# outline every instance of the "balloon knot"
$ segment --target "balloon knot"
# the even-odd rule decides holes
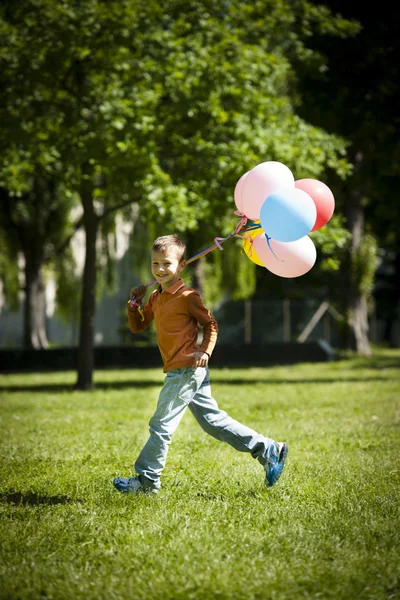
[[[220,243],[218,242],[222,242],[226,240],[227,238],[216,237],[215,239],[214,237],[214,242],[220,251],[223,251],[223,249]]]

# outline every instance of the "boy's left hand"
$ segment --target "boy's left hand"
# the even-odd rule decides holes
[[[209,357],[207,353],[199,351],[195,351],[197,352],[194,352],[194,367],[206,367],[208,363]]]

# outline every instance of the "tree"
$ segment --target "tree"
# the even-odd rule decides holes
[[[347,217],[347,225],[352,234],[352,240],[349,247],[346,272],[341,284],[347,293],[342,295],[344,312],[347,316],[347,346],[363,354],[370,355],[368,332],[368,307],[372,295],[374,276],[377,265],[377,239],[382,249],[399,252],[399,206],[393,191],[399,184],[398,158],[400,154],[400,147],[397,133],[399,121],[398,110],[398,77],[399,27],[388,6],[380,5],[379,10],[361,2],[346,3],[339,0],[329,0],[332,11],[338,11],[347,18],[355,18],[361,22],[361,32],[355,38],[344,40],[340,44],[326,37],[317,37],[312,41],[313,48],[326,55],[328,67],[324,74],[315,72],[303,79],[305,102],[302,111],[303,116],[317,125],[324,124],[328,130],[343,136],[350,141],[349,157],[354,166],[352,176],[343,183],[332,177],[338,202]],[[400,291],[393,279],[391,305],[398,303]]]
[[[18,303],[18,296],[15,283],[18,279],[18,256],[21,252],[24,259],[24,290],[25,294],[24,313],[24,347],[38,349],[47,347],[46,323],[45,287],[42,267],[52,256],[61,236],[63,236],[68,226],[69,202],[59,201],[54,180],[45,179],[36,173],[30,178],[29,189],[16,195],[10,190],[15,190],[15,182],[9,184],[7,188],[0,188],[0,227],[2,240],[9,256],[0,266],[0,273],[5,285],[5,293],[15,307]],[[10,269],[14,277],[10,278]]]
[[[86,238],[86,256],[83,280],[78,377],[77,385],[81,390],[92,386],[93,325],[96,289],[97,244],[100,223],[133,202],[140,202],[142,218],[172,223],[177,230],[205,229],[211,223],[226,229],[227,199],[231,207],[233,185],[244,171],[267,158],[280,160],[300,172],[318,176],[328,163],[340,176],[346,175],[345,140],[308,124],[296,115],[297,95],[293,65],[296,59],[309,69],[317,60],[304,44],[313,29],[348,35],[354,26],[342,20],[336,23],[327,10],[317,8],[302,0],[294,2],[236,1],[222,5],[194,0],[184,2],[124,0],[114,1],[88,0],[54,3],[49,0],[8,1],[1,20],[3,77],[6,89],[4,115],[9,118],[5,136],[10,149],[21,157],[24,151],[30,155],[29,169],[37,160],[32,148],[32,133],[57,155],[53,165],[46,162],[50,176],[61,172],[63,187],[80,198]],[[18,146],[10,134],[12,126],[18,131]]]
[[[47,347],[43,265],[48,262],[62,239],[70,234],[69,214],[73,203],[71,197],[63,187],[64,174],[58,143],[60,135],[59,123],[42,102],[40,86],[45,75],[40,69],[40,53],[30,48],[17,26],[19,14],[15,3],[9,2],[0,6],[0,117],[2,124],[0,131],[1,158],[0,163],[0,235],[9,255],[9,261],[3,261],[0,267],[0,274],[4,282],[6,295],[15,307],[19,296],[15,293],[19,270],[12,267],[18,264],[18,255],[22,253],[24,260],[24,290],[25,294],[24,313],[24,346],[31,348],[42,348]],[[28,10],[26,16],[28,23],[30,15]],[[10,270],[15,274],[10,278]]]
[[[43,263],[45,247],[51,237],[49,229],[38,230],[33,218],[37,211],[56,235],[53,212],[44,210],[45,198],[35,192],[36,182],[42,182],[42,188],[52,183],[53,193],[48,195],[53,206],[65,206],[76,191],[84,209],[82,220],[86,233],[86,257],[83,283],[78,387],[91,387],[91,373],[93,324],[96,281],[96,240],[100,221],[135,198],[134,193],[122,201],[116,195],[123,192],[120,182],[121,173],[127,187],[132,181],[132,173],[143,173],[151,161],[151,143],[146,143],[144,130],[151,125],[151,97],[153,93],[148,84],[143,84],[140,92],[132,94],[135,78],[124,76],[124,71],[133,67],[134,56],[127,64],[124,59],[136,27],[132,1],[127,9],[126,3],[66,2],[57,5],[45,1],[8,2],[2,7],[1,34],[2,83],[1,108],[3,120],[2,143],[6,151],[2,163],[2,184],[9,192],[9,217],[19,211],[32,227],[28,227],[37,249],[34,268],[34,279],[40,280],[40,267]],[[126,140],[125,125],[128,120],[136,133],[134,139]],[[16,170],[22,171],[20,182],[13,179]],[[40,298],[36,296],[35,303],[26,302],[40,307]],[[136,69],[136,82],[144,75]],[[124,20],[129,23],[129,30],[123,29]],[[55,187],[63,192],[56,197]],[[27,291],[32,278],[27,277]],[[27,258],[32,259],[33,253],[28,251]],[[15,201],[16,193],[22,200]],[[20,226],[19,235],[25,234]],[[26,330],[31,325],[27,319]]]
[[[336,23],[326,9],[314,7],[308,3],[262,2],[234,2],[222,8],[206,2],[186,2],[184,7],[178,2],[165,3],[164,28],[146,48],[156,65],[164,64],[164,68],[151,74],[152,79],[161,85],[164,91],[157,108],[160,119],[157,142],[160,167],[187,192],[178,196],[173,206],[166,208],[169,218],[178,230],[183,216],[200,225],[195,233],[188,236],[190,255],[208,245],[215,235],[223,235],[232,232],[233,189],[239,176],[259,162],[269,159],[280,160],[292,168],[298,177],[319,175],[329,165],[344,177],[347,169],[344,140],[327,134],[323,129],[311,126],[296,115],[297,93],[294,64],[299,61],[305,70],[311,70],[323,60],[306,49],[305,42],[314,29],[347,35],[358,30],[357,26],[343,20]],[[161,194],[158,203],[145,207],[151,217],[160,219],[159,212],[165,210]],[[203,264],[201,260],[193,266],[196,285],[204,281]],[[228,268],[227,262],[236,255],[223,251],[224,268],[219,271],[221,284],[224,272],[238,272]],[[215,264],[222,258],[214,253],[208,260]],[[236,280],[229,279],[231,289]]]

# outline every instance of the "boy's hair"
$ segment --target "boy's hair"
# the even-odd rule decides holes
[[[152,250],[158,252],[162,252],[164,253],[172,247],[176,247],[179,263],[186,259],[185,258],[186,245],[177,235],[173,234],[173,235],[162,236],[157,238],[153,243]]]

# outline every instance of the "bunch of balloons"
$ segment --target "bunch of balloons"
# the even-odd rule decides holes
[[[316,248],[308,233],[321,228],[329,221],[334,211],[335,201],[332,192],[327,185],[316,179],[302,179],[295,181],[293,174],[286,165],[275,161],[269,161],[259,164],[241,176],[236,185],[234,192],[234,200],[240,215],[254,223],[254,229],[248,229],[243,238],[243,247],[246,254],[256,264],[263,266],[276,275],[288,278],[294,278],[305,274],[312,268],[316,260]]]

